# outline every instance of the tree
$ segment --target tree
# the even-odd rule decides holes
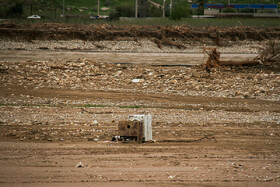
[[[177,20],[185,17],[189,17],[190,15],[190,10],[186,7],[181,6],[177,6],[175,7],[174,7],[172,12],[171,19]]]
[[[138,16],[136,17],[148,17],[149,15],[149,4],[148,0],[138,0]]]
[[[173,2],[172,12],[171,17],[171,19],[180,19],[185,17],[189,17],[190,15],[189,5],[187,1],[181,0],[179,1],[177,1]]]
[[[21,3],[17,3],[9,9],[7,13],[7,16],[10,17],[20,17],[23,13],[23,4]]]
[[[204,8],[205,0],[197,0],[198,6],[198,10],[197,14],[200,15],[204,15]]]
[[[120,6],[116,8],[116,13],[114,14],[119,14],[120,17],[133,17],[134,15],[134,10],[131,6],[127,5],[123,5],[125,6]]]

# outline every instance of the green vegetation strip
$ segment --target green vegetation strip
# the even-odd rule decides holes
[[[105,24],[115,26],[132,25],[130,26],[136,25],[145,26],[143,25],[152,26],[180,26],[184,25],[184,26],[197,28],[198,27],[222,27],[226,28],[228,27],[243,26],[247,26],[257,28],[278,27],[280,26],[279,19],[269,18],[271,19],[265,18],[250,18],[252,19],[246,18],[230,18],[216,19],[208,18],[204,19],[190,18],[186,18],[179,20],[172,20],[167,18],[163,19],[162,18],[142,19],[131,19],[125,20],[107,21],[97,20],[93,21],[85,19],[77,19],[73,18],[67,22],[61,21],[57,21],[54,23],[60,23],[87,25],[90,24],[101,25]],[[40,20],[35,20],[31,21],[27,20],[13,20],[10,22],[17,24],[24,24],[32,22],[33,23],[53,23],[55,22]]]

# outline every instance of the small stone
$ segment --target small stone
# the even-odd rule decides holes
[[[94,125],[98,125],[99,124],[97,120],[94,120],[92,124]]]

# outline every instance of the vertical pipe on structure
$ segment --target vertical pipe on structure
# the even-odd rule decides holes
[[[98,0],[98,12],[97,14],[99,17],[100,13],[99,15],[100,7],[100,0]]]
[[[165,1],[167,0],[163,0],[163,18],[165,18]]]
[[[138,0],[135,0],[135,18],[139,17],[138,16]]]

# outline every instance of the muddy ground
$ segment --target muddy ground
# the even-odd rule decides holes
[[[217,67],[206,73],[204,66],[174,66],[175,62],[161,64],[160,60],[155,63],[146,63],[139,58],[136,63],[122,64],[103,60],[101,55],[98,59],[90,57],[64,60],[44,59],[45,51],[36,50],[36,59],[13,59],[10,54],[18,55],[17,50],[6,47],[0,52],[9,56],[9,60],[2,57],[0,65],[0,184],[6,186],[80,186],[85,185],[108,186],[186,186],[280,186],[280,73],[278,66],[268,64],[249,67]],[[113,136],[118,135],[117,127],[118,121],[126,120],[129,114],[151,114],[153,119],[153,143],[138,144],[133,142],[123,143],[110,141]],[[11,38],[2,38],[1,42],[11,42]],[[41,51],[42,59],[38,59]],[[71,57],[71,51],[66,53]],[[14,42],[21,42],[17,38]]]

